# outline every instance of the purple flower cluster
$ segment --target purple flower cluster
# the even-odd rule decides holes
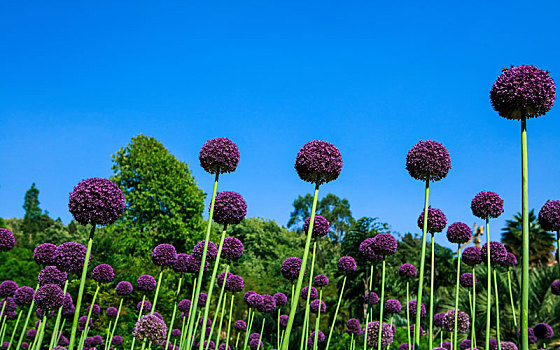
[[[329,280],[327,276],[323,274],[321,274],[316,276],[315,275],[314,282],[315,286],[319,287],[319,288],[327,286],[329,282]]]
[[[171,332],[171,336],[175,338],[176,338],[180,337],[182,333],[181,330],[177,329],[173,329]]]
[[[17,305],[23,306],[24,305],[30,305],[33,299],[33,297],[35,292],[33,288],[26,286],[22,286],[17,289],[13,295],[15,301]]]
[[[507,251],[503,244],[495,241],[490,241],[490,258],[491,264],[501,264],[505,260],[507,255]],[[483,261],[487,261],[487,252],[488,254],[487,244],[485,243],[481,249],[481,254]]]
[[[462,262],[470,266],[475,266],[481,263],[482,261],[482,250],[479,248],[475,246],[470,246],[472,247],[467,247],[464,251],[462,255]]]
[[[452,243],[463,244],[467,242],[471,239],[472,235],[472,231],[470,227],[466,224],[461,222],[455,222],[449,226],[447,233],[448,240]]]
[[[195,258],[192,254],[188,254],[186,258],[187,272],[190,273],[198,273],[200,269],[201,265],[201,260]],[[208,260],[205,260],[204,269],[204,271],[206,271],[209,265],[209,264]]]
[[[207,172],[211,174],[217,174],[230,173],[235,171],[239,162],[240,154],[237,146],[234,142],[227,138],[219,137],[221,138],[215,138],[206,142],[202,147],[199,154],[199,159],[201,167]]]
[[[274,297],[270,295],[262,295],[262,303],[261,303],[257,306],[257,310],[260,312],[271,312],[275,310],[276,308],[276,303]]]
[[[183,299],[178,303],[177,307],[179,311],[184,312],[189,312],[191,307],[191,301],[187,299]]]
[[[133,291],[133,287],[131,283],[127,281],[120,281],[117,285],[115,289],[117,294],[121,296],[130,295]]]
[[[11,280],[7,280],[0,283],[0,296],[3,297],[12,297],[18,288],[18,287],[17,283]]]
[[[100,306],[97,304],[93,304],[93,305],[94,306],[90,305],[86,308],[86,310],[88,313],[91,307],[92,309],[92,315],[96,316],[100,314],[101,310]]]
[[[560,295],[560,280],[555,280],[551,285],[551,293],[555,295]]]
[[[105,312],[106,316],[113,318],[116,318],[118,314],[118,312],[117,308],[113,307],[108,307]]]
[[[503,201],[498,194],[490,191],[483,191],[475,195],[471,203],[471,210],[475,216],[483,219],[490,218],[496,218],[500,216],[504,211],[503,206]]]
[[[245,297],[246,296],[245,300],[249,308],[257,309],[263,302],[263,300],[262,296],[257,293],[253,292],[252,293],[248,295],[246,293]],[[249,293],[251,292],[246,292]]]
[[[500,348],[503,350],[518,350],[518,348],[516,344],[512,342],[509,342],[505,341],[500,343]],[[463,350],[462,348],[461,350]]]
[[[307,286],[306,286],[301,289],[300,296],[303,300],[307,300],[308,294],[308,290],[310,295],[309,298],[312,300],[317,298],[318,296],[318,292],[316,288],[312,286],[310,288]]]
[[[67,273],[61,271],[55,266],[46,266],[38,275],[38,282],[40,286],[48,284],[55,284],[61,287],[63,287],[67,279]]]
[[[506,257],[501,263],[501,265],[507,268],[513,267],[517,265],[517,259],[515,255],[513,253],[507,252]]]
[[[464,311],[459,311],[457,315],[457,332],[461,333],[465,333],[469,330],[470,323],[468,315]],[[450,332],[454,331],[455,310],[449,310],[445,315],[443,321],[443,327],[446,331]]]
[[[383,256],[389,256],[394,254],[397,250],[397,242],[393,235],[389,233],[378,233],[373,239],[373,249],[375,254]]]
[[[235,320],[234,327],[238,332],[245,331],[247,327],[246,322],[242,320],[237,320],[236,322]]]
[[[115,346],[118,346],[122,345],[123,341],[123,338],[120,336],[116,335],[115,337],[114,335],[111,341],[111,344]]]
[[[551,201],[547,201],[543,206],[539,212],[538,218],[541,228],[547,231],[556,231],[560,230],[560,200],[553,200]]]
[[[326,305],[323,301],[319,299],[312,300],[309,307],[311,312],[316,314],[319,313],[319,307],[320,309],[321,314],[322,313],[326,312]]]
[[[68,273],[81,273],[83,268],[87,250],[87,248],[82,244],[74,242],[66,242],[61,244],[56,248],[55,257],[56,265],[60,271],[64,271]],[[89,266],[89,260],[88,263]]]
[[[205,307],[207,301],[208,295],[205,293],[199,293],[199,296],[197,304],[198,307]]]
[[[58,285],[54,284],[48,284],[38,288],[38,289],[34,296],[34,300],[37,307],[46,310],[55,310],[63,305],[63,291]]]
[[[374,292],[372,292],[368,293],[370,294],[366,293],[363,299],[363,303],[367,305],[369,301],[370,304],[376,304],[379,302],[379,298],[377,294]],[[368,301],[368,296],[369,296],[369,300]]]
[[[434,326],[442,328],[444,324],[445,313],[436,313],[433,318],[433,322]]]
[[[286,279],[292,282],[298,278],[302,263],[301,259],[297,257],[290,257],[285,260],[282,264],[281,269],[282,276]]]
[[[405,263],[400,266],[400,267],[398,271],[400,276],[406,279],[410,279],[416,277],[417,273],[417,270],[414,265],[413,265],[409,263]]]
[[[552,107],[554,103],[556,95],[556,90],[554,82],[548,73],[534,66],[528,65],[522,65],[504,69],[501,74],[494,83],[490,92],[491,103],[494,109],[504,118],[515,120],[540,116],[546,114]]]
[[[384,309],[387,314],[396,314],[400,312],[402,308],[400,301],[399,301],[395,299],[389,299],[385,301],[385,307]]]
[[[361,326],[359,320],[355,319],[356,318],[352,318],[348,320],[346,324],[347,328],[347,332],[356,336],[360,334],[361,330]]]
[[[69,209],[76,221],[85,226],[88,224],[107,225],[116,221],[123,212],[125,207],[125,199],[123,193],[116,184],[109,180],[101,178],[92,178],[83,180],[75,186],[69,197]]]
[[[226,283],[224,288],[225,290],[233,293],[242,291],[244,287],[244,282],[243,278],[237,275],[231,274],[233,273],[228,273]],[[222,287],[225,276],[225,273],[221,273],[218,277],[217,282],[220,287]]]
[[[200,261],[202,260],[204,250],[205,240],[203,240],[199,242],[193,247],[192,256]],[[217,257],[218,249],[214,243],[210,241],[208,242],[206,260],[210,261],[214,261]]]
[[[427,231],[431,233],[437,233],[443,231],[447,224],[447,220],[445,215],[441,210],[434,208],[428,208]],[[424,217],[424,211],[422,211],[417,221],[417,224],[420,229],[423,229]]]
[[[471,273],[462,273],[460,277],[460,285],[463,287],[468,288],[472,288],[473,286],[473,274]],[[474,280],[476,286],[477,281],[476,277],[474,277]]]
[[[168,266],[170,267],[175,261],[177,257],[177,253],[175,247],[170,244],[160,244],[155,247],[152,253],[152,261],[154,265],[163,267]]]
[[[244,250],[244,246],[240,240],[234,237],[227,237],[224,239],[221,256],[224,260],[228,260],[232,261],[240,259],[243,254]]]
[[[343,164],[341,155],[338,149],[332,144],[325,141],[314,140],[307,143],[301,148],[296,157],[295,168],[299,176],[302,180],[320,185],[337,179],[342,169]]]
[[[343,256],[338,260],[337,265],[339,272],[343,272],[346,273],[356,271],[357,266],[356,262],[354,258],[350,256]]]
[[[470,339],[466,339],[460,342],[460,350],[469,350],[471,347],[471,341]]]
[[[430,181],[438,181],[446,177],[451,167],[451,159],[448,151],[442,144],[431,140],[426,141],[420,141],[409,150],[406,159],[406,168],[410,175],[417,180]]]
[[[279,292],[274,294],[274,297],[277,307],[279,307],[283,306],[287,304],[287,296],[283,293]]]
[[[111,283],[114,279],[115,275],[113,269],[110,265],[106,264],[101,264],[93,268],[92,275],[92,277],[96,282],[101,283]]]
[[[408,303],[408,309],[410,316],[410,317],[414,319],[416,316],[417,305],[417,301],[415,300],[413,300]],[[424,304],[422,302],[421,305],[421,309],[420,307],[421,313],[420,311],[420,316],[423,317],[426,315],[426,309]]]
[[[370,262],[374,262],[383,260],[383,256],[376,254],[374,250],[374,239],[372,238],[366,238],[365,240],[361,242],[359,248],[359,252],[362,258],[366,261]]]
[[[165,340],[167,331],[167,327],[164,321],[154,315],[145,315],[135,324],[134,329],[132,334],[136,339],[141,341],[146,340],[153,343],[160,343]]]
[[[312,232],[312,238],[320,238],[326,236],[329,232],[330,228],[330,224],[327,219],[320,215],[315,215],[314,220]],[[307,217],[304,224],[303,230],[306,235],[309,229],[311,217]]]
[[[375,322],[370,322],[367,327],[367,345],[370,347],[375,347],[378,345],[379,331],[379,322],[377,321]],[[393,331],[391,326],[387,323],[383,323],[381,327],[381,344],[382,348],[387,348],[393,341]]]
[[[232,225],[239,224],[245,217],[247,213],[247,206],[243,197],[238,193],[231,191],[224,191],[216,194],[213,219],[216,223],[224,225]]]
[[[537,323],[533,328],[534,335],[539,339],[550,339],[553,337],[554,333],[552,328],[549,324],[545,323]]]
[[[448,341],[443,341],[445,342],[440,343],[439,348],[447,350],[453,350],[453,343],[452,343]]]
[[[45,266],[50,265],[55,265],[56,263],[55,255],[57,247],[55,244],[49,243],[42,243],[35,248],[33,254],[34,259],[37,264]]]
[[[4,228],[0,228],[0,252],[5,252],[10,250],[14,248],[15,243],[15,239],[12,232],[9,230]]]
[[[137,283],[137,288],[142,291],[145,292],[150,292],[154,290],[156,286],[156,281],[154,277],[150,275],[142,275],[138,278]]]

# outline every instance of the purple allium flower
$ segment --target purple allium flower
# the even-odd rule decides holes
[[[199,307],[205,307],[207,299],[207,297],[208,297],[206,293],[199,293],[198,303],[197,301],[198,308]]]
[[[191,305],[191,301],[187,299],[182,299],[178,304],[178,310],[180,310],[182,312],[190,312]]]
[[[528,328],[528,340],[529,344],[535,344],[538,340],[539,339],[535,336],[533,328],[529,327]],[[518,336],[520,339],[521,335],[521,329],[518,329]]]
[[[216,223],[224,225],[235,225],[240,223],[245,217],[247,213],[247,206],[245,200],[239,193],[231,191],[223,191],[216,194],[213,219]]]
[[[228,260],[232,261],[240,259],[243,254],[244,250],[244,246],[240,240],[234,237],[227,237],[224,239],[221,256],[224,260]]]
[[[209,318],[207,318],[206,321],[206,326],[208,327],[212,325],[212,320]],[[199,325],[201,325],[202,326],[204,322],[202,317],[201,319],[200,317],[199,321]]]
[[[14,299],[15,298],[8,297],[1,300],[0,301],[0,310],[1,310],[3,306],[4,310],[9,312],[14,311],[17,309],[17,304]]]
[[[67,273],[61,271],[55,266],[48,266],[41,270],[38,276],[38,282],[40,286],[48,284],[55,284],[61,287],[63,287],[67,278]]]
[[[94,267],[94,268],[92,272],[92,277],[96,282],[101,283],[111,283],[115,277],[113,269],[110,265],[106,264],[101,264]]]
[[[17,313],[16,311],[5,311],[4,319],[7,320],[14,320],[16,319],[18,314]]]
[[[146,340],[153,343],[154,342],[160,343],[166,338],[167,328],[165,322],[156,316],[152,315],[146,315],[141,317],[139,321],[135,324],[134,329],[132,334],[136,339],[141,341]]]
[[[249,346],[251,350],[255,350],[263,348],[263,344],[261,340],[258,338],[254,338],[249,341]]]
[[[153,315],[158,317],[159,318],[163,320],[163,316],[157,312],[156,313],[154,310]]]
[[[117,294],[121,296],[128,295],[130,295],[133,291],[133,287],[131,283],[127,281],[120,281],[117,285],[115,289]]]
[[[413,300],[408,303],[408,309],[410,316],[410,317],[414,319],[416,316],[417,305],[417,301],[415,300]],[[423,317],[426,315],[426,309],[424,304],[422,302],[421,304],[421,309],[420,316]]]
[[[470,246],[472,247],[467,247],[464,251],[462,255],[462,262],[470,266],[475,266],[481,263],[482,261],[482,249],[475,246]]]
[[[442,328],[443,326],[444,316],[445,318],[445,313],[436,313],[433,318],[433,322],[434,326]]]
[[[64,347],[69,345],[69,340],[63,335],[61,335],[59,340],[58,343],[59,346]]]
[[[328,285],[329,281],[328,277],[325,275],[322,274],[315,276],[314,281],[315,286],[320,287],[324,287]]]
[[[262,295],[262,303],[257,306],[257,310],[260,312],[270,312],[274,311],[276,307],[276,303],[274,297],[270,295]]]
[[[117,335],[115,337],[114,335],[111,341],[111,344],[115,346],[119,346],[122,345],[123,341],[123,338],[121,336]]]
[[[93,339],[93,343],[95,346],[100,345],[103,343],[103,338],[101,336],[97,335],[92,337]]]
[[[213,242],[210,241],[208,242],[206,260],[208,261],[212,261],[216,260],[218,250],[216,246]],[[202,260],[203,253],[204,249],[205,240],[202,240],[195,245],[192,252],[192,256],[200,261]]]
[[[320,343],[324,342],[326,338],[324,333],[323,332],[319,330],[317,333],[317,342]],[[315,331],[313,331],[310,338],[315,339]]]
[[[40,320],[44,317],[42,316],[47,316],[48,319],[52,318],[54,315],[54,311],[52,311],[48,312],[48,310],[42,311],[44,310],[39,307],[36,310],[36,314],[38,319],[41,319],[36,322],[36,328],[38,328],[41,321]]]
[[[489,349],[492,350],[498,350],[498,344],[497,339],[493,338],[490,338],[489,343]]]
[[[396,314],[400,312],[402,307],[400,302],[398,300],[394,299],[389,299],[385,301],[385,312],[388,314]]]
[[[560,200],[548,200],[543,206],[539,212],[538,218],[541,228],[547,231],[556,231],[560,230]]]
[[[406,279],[408,278],[412,278],[416,277],[417,273],[417,270],[415,266],[409,263],[405,263],[400,266],[400,267],[398,271],[400,276]]]
[[[490,241],[490,258],[491,264],[500,264],[505,260],[507,255],[507,251],[503,244],[495,241]],[[488,250],[485,242],[481,249],[481,255],[483,260],[487,262],[487,254]]]
[[[171,332],[171,336],[175,338],[176,338],[180,337],[182,333],[181,334],[181,330],[177,329],[173,329]]]
[[[152,261],[154,265],[161,266],[171,266],[175,261],[177,257],[177,254],[174,246],[170,244],[160,244],[153,249],[152,256]]]
[[[219,138],[215,138],[207,141],[202,147],[199,154],[199,159],[201,167],[207,172],[211,174],[217,174],[230,173],[235,171],[239,162],[240,154],[237,145],[228,138],[221,137]]]
[[[398,350],[409,350],[409,346],[409,344],[407,343],[401,343],[398,348]],[[412,349],[413,349],[413,345],[412,347],[410,347]]]
[[[394,254],[397,250],[397,242],[393,235],[389,233],[378,233],[373,239],[373,249],[376,255],[380,255],[386,257]]]
[[[39,287],[34,297],[35,303],[39,308],[46,310],[54,310],[62,306],[63,302],[63,292],[61,288],[57,285],[53,284],[48,284],[43,286]]]
[[[84,327],[86,326],[86,322],[88,319],[88,317],[84,315],[85,316],[81,316],[78,320],[78,324],[82,327]],[[91,326],[93,321],[92,321],[91,317],[88,322],[89,326]]]
[[[339,272],[352,272],[356,270],[357,266],[356,262],[354,258],[350,256],[343,256],[338,260],[337,265]]]
[[[452,343],[448,341],[443,341],[445,342],[440,343],[439,347],[443,349],[449,350],[453,350],[453,343]]]
[[[490,97],[492,106],[502,117],[513,120],[518,120],[523,118],[524,116],[528,118],[541,116],[545,114],[550,110],[554,103],[556,94],[556,90],[554,82],[549,73],[531,65],[522,65],[504,69],[501,74],[494,83],[490,92]]]
[[[278,292],[279,293],[275,293],[273,297],[274,297],[277,307],[279,307],[283,306],[287,304],[287,297],[284,293]]]
[[[16,304],[21,306],[26,305],[30,305],[33,299],[33,297],[35,292],[33,288],[26,286],[22,286],[17,289],[13,295],[14,300]]]
[[[101,309],[99,305],[95,304],[93,304],[93,308],[90,304],[86,309],[86,311],[89,313],[90,308],[92,308],[92,310],[91,314],[95,316],[99,315],[101,311]]]
[[[300,296],[302,299],[306,300],[308,296],[308,290],[310,290],[310,296],[309,296],[311,300],[316,299],[318,296],[318,292],[316,288],[312,286],[310,288],[307,286],[306,286],[301,289]]]
[[[438,181],[446,177],[448,172],[451,168],[451,162],[449,152],[442,144],[435,141],[427,140],[429,141],[420,141],[409,150],[406,159],[406,168],[411,176],[418,180]]]
[[[65,316],[73,316],[75,312],[75,307],[74,305],[70,305],[70,307],[63,307],[62,310],[62,315]]]
[[[25,342],[24,341],[21,345],[21,347],[22,349],[27,350],[29,347],[29,343]]]
[[[226,345],[227,344],[223,343],[219,345],[218,350],[226,350]],[[232,349],[231,346],[227,345],[227,350],[231,350]]]
[[[254,332],[256,333],[252,333],[249,335],[249,339],[259,339],[261,337],[260,333],[258,333]]]
[[[359,252],[362,258],[366,261],[373,262],[383,260],[383,256],[376,254],[374,250],[374,239],[372,238],[366,238],[365,240],[361,242],[359,248]]]
[[[42,243],[35,248],[33,254],[34,259],[37,264],[45,266],[50,265],[56,265],[55,255],[57,247],[55,244],[49,243]]]
[[[414,331],[415,325],[413,324],[409,327],[409,331],[412,338],[414,335]],[[424,331],[422,327],[420,325],[419,329],[420,328],[419,332],[420,336],[423,336],[424,335]]]
[[[461,222],[455,222],[449,226],[447,233],[447,237],[449,242],[453,243],[462,244],[467,242],[471,239],[472,235],[472,231],[470,227],[466,224]]]
[[[281,272],[284,278],[292,282],[298,278],[302,263],[301,259],[297,257],[292,257],[288,258],[282,263]]]
[[[107,307],[105,314],[109,317],[116,318],[118,314],[118,312],[117,308],[113,307],[109,307],[108,309]]]
[[[249,297],[254,294],[258,294],[254,291],[251,290],[247,292],[244,295],[244,301],[247,303]]]
[[[533,327],[534,335],[539,339],[550,339],[553,337],[554,333],[552,328],[549,324],[545,323],[538,323]]]
[[[150,275],[143,275],[138,278],[137,283],[137,288],[145,292],[150,292],[154,290],[156,286],[156,281],[154,277]]]
[[[143,301],[145,302],[140,301],[137,305],[137,309],[138,311],[142,310],[143,313],[146,313],[151,311],[152,307],[152,305],[150,301],[146,300]]]
[[[503,201],[498,194],[490,191],[483,191],[475,195],[471,203],[471,210],[475,216],[483,219],[490,218],[496,218],[500,216],[504,211],[503,206]]]
[[[471,346],[471,341],[470,339],[466,339],[460,342],[460,350],[470,350]]]
[[[370,347],[374,347],[378,345],[379,329],[379,322],[377,321],[368,323],[367,330],[367,345]],[[383,323],[381,333],[381,344],[382,348],[388,347],[393,341],[393,331],[391,327],[388,323]]]
[[[87,248],[83,245],[79,243],[73,242],[66,242],[59,245],[56,249],[55,253],[55,257],[56,265],[59,270],[64,271],[68,273],[81,273],[83,268],[86,255]],[[88,263],[89,266],[89,260]]]
[[[84,345],[89,348],[93,347],[95,346],[93,337],[87,337],[84,341]]]
[[[299,176],[302,180],[320,185],[337,179],[342,169],[343,164],[341,155],[338,149],[332,144],[325,141],[314,140],[306,143],[299,151],[296,158],[295,168]]]
[[[196,258],[192,255],[188,254],[186,260],[187,258],[187,265],[188,273],[198,273],[200,269],[201,265],[201,260],[200,260]],[[207,261],[206,259],[204,267],[204,271],[206,271],[209,265],[208,259]]]
[[[560,280],[555,280],[551,285],[551,293],[555,295],[560,295]]]
[[[241,320],[237,320],[236,322],[235,320],[234,327],[235,329],[240,332],[242,331],[246,331],[247,326],[245,321]]]
[[[459,311],[457,317],[457,332],[462,333],[466,333],[469,329],[470,323],[468,315],[464,311]],[[449,310],[445,315],[443,321],[443,327],[446,331],[450,332],[454,331],[454,326],[455,310]]]
[[[226,282],[225,289],[226,291],[234,293],[237,292],[241,292],[244,288],[244,282],[243,278],[237,275],[231,274],[231,277],[229,274]]]
[[[11,280],[7,280],[0,283],[0,296],[3,297],[13,296],[17,289],[18,289],[18,284]]]
[[[252,293],[254,294],[250,294],[246,299],[246,302],[249,308],[257,308],[263,303],[263,299],[262,296],[256,293]]]
[[[501,263],[501,265],[507,268],[513,267],[517,265],[517,259],[515,255],[513,253],[507,252],[506,257]]]
[[[427,231],[431,233],[437,233],[443,231],[447,224],[447,220],[445,215],[441,210],[434,208],[428,208]],[[420,229],[423,229],[424,219],[424,211],[422,211],[417,221],[417,224]]]
[[[352,318],[348,320],[346,324],[348,329],[353,331],[360,330],[360,324],[359,320],[355,319],[356,318]]]
[[[36,337],[37,331],[38,330],[31,328],[33,329],[29,329],[26,333],[26,337],[29,339],[33,339],[32,340]]]
[[[327,219],[320,215],[315,215],[313,227],[312,232],[312,238],[320,238],[326,236],[329,232],[330,228],[330,224]],[[307,217],[304,224],[303,231],[307,235],[309,229],[311,217]]]
[[[189,265],[189,255],[187,254],[182,253],[176,255],[176,258],[172,264],[172,268],[175,272],[180,273],[185,273],[190,272]]]
[[[322,313],[326,312],[326,305],[322,300],[316,299],[310,302],[310,311],[313,313],[317,314],[319,311],[319,306],[320,308],[320,312]]]
[[[374,292],[370,292],[369,295],[369,302],[368,299],[368,294],[366,293],[363,299],[364,304],[367,304],[368,302],[371,304],[376,304],[379,302],[379,298],[377,294]]]
[[[518,349],[515,343],[511,342],[510,342],[505,341],[500,343],[500,348],[504,350],[518,350]]]
[[[460,285],[463,287],[468,288],[472,288],[473,286],[473,274],[471,273],[462,273],[460,277]],[[477,281],[476,277],[474,277],[474,280],[476,286]]]
[[[285,328],[286,328],[289,320],[289,316],[287,315],[281,315],[280,318],[280,325]]]
[[[75,186],[69,197],[69,209],[76,221],[83,225],[91,224],[95,224],[103,226],[115,222],[123,212],[125,207],[125,199],[123,193],[116,184],[109,180],[101,178],[89,178],[82,181]]]
[[[0,228],[0,252],[5,252],[10,250],[14,248],[15,243],[15,239],[12,232],[9,230],[4,228]]]

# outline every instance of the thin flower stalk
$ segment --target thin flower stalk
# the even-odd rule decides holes
[[[420,331],[421,311],[422,297],[424,276],[425,260],[427,232],[428,207],[429,197],[429,178],[426,181],[425,193],[424,208],[424,218],[423,223],[422,242],[421,257],[419,273],[419,277],[417,297],[417,304],[416,317],[414,331],[414,338],[415,348],[418,349],[420,348]]]
[[[326,345],[326,350],[328,350],[330,345],[331,338],[334,330],[334,328],[339,310],[346,283],[347,275],[345,275],[343,281],[341,291],[340,291],[338,300],[333,319],[331,325]],[[408,281],[407,284],[408,286]]]

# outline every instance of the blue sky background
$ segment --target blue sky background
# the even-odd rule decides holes
[[[198,151],[206,140],[224,135],[238,143],[242,158],[236,173],[223,176],[219,189],[239,191],[248,200],[249,215],[271,218],[285,226],[295,197],[313,190],[313,186],[300,180],[292,167],[298,150],[306,142],[318,138],[334,143],[343,154],[344,166],[340,179],[321,188],[322,195],[332,192],[350,201],[354,217],[377,216],[400,232],[417,232],[416,220],[423,206],[423,183],[412,179],[405,169],[406,152],[419,140],[432,139],[443,143],[450,151],[453,167],[447,178],[431,186],[431,205],[445,211],[449,221],[479,222],[470,211],[470,199],[482,189],[498,192],[505,200],[505,213],[492,224],[494,239],[504,222],[520,210],[520,123],[503,119],[490,106],[489,89],[503,67],[528,63],[550,71],[554,79],[560,80],[559,2],[552,1],[490,1],[453,2],[445,1],[402,2],[344,1],[277,2],[263,1],[190,2],[178,1],[152,2],[143,1],[109,2],[4,1],[0,3],[0,160],[0,217],[23,217],[23,195],[34,181],[40,190],[41,207],[67,223],[72,219],[67,209],[68,192],[83,178],[112,176],[110,156],[140,133],[157,138],[179,159],[188,163],[200,187],[210,192],[212,179],[198,164]],[[538,210],[547,199],[560,199],[560,113],[557,105],[544,117],[528,121],[530,176],[530,205]]]

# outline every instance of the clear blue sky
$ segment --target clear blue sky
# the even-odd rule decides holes
[[[247,198],[250,216],[272,218],[285,226],[295,197],[313,190],[313,186],[300,180],[293,168],[296,153],[307,140],[324,139],[337,145],[343,156],[344,166],[340,179],[321,188],[322,195],[331,192],[349,200],[354,217],[377,216],[399,232],[417,232],[416,220],[423,206],[423,183],[412,179],[405,170],[406,152],[419,140],[432,139],[443,143],[451,153],[453,167],[447,178],[431,186],[431,205],[445,211],[449,221],[477,222],[470,210],[471,198],[482,189],[498,192],[505,200],[505,214],[493,223],[492,237],[498,239],[498,228],[520,208],[520,123],[500,118],[490,107],[489,89],[503,67],[529,63],[548,70],[560,82],[559,2],[552,1],[521,1],[411,1],[393,2],[356,1],[274,2],[266,1],[186,2],[182,1],[148,2],[143,1],[109,2],[3,1],[0,5],[0,160],[0,217],[23,217],[23,195],[34,181],[40,190],[41,207],[67,223],[71,217],[67,209],[68,192],[83,178],[112,176],[110,155],[139,133],[156,137],[179,159],[190,164],[194,176],[204,191],[210,192],[212,178],[198,166],[198,150],[207,139],[223,136],[233,139],[238,145],[242,156],[237,173],[223,176],[219,189],[239,191]],[[560,199],[560,106],[555,106],[547,116],[529,121],[530,205],[538,210],[547,199]]]

